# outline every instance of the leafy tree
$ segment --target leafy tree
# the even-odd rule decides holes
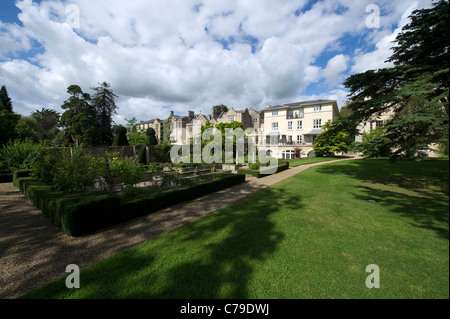
[[[136,124],[137,126],[137,121],[136,117],[132,117],[131,119],[125,119],[125,120],[127,123],[126,127],[128,131],[128,132],[132,132],[132,133],[137,131]]]
[[[112,146],[129,146],[129,143],[127,137],[127,130],[124,126],[120,125],[118,126],[116,126],[114,130],[114,138]]]
[[[61,115],[60,125],[63,127],[66,134],[76,145],[84,144],[94,146],[99,145],[101,141],[99,131],[97,125],[97,116],[96,109],[90,104],[91,98],[88,93],[84,93],[78,85],[72,85],[68,87],[67,92],[71,95],[69,99],[64,102],[61,109],[67,110]]]
[[[61,116],[57,111],[50,109],[42,108],[41,110],[37,110],[32,113],[31,116],[35,121],[36,124],[32,126],[35,132],[36,137],[40,140],[48,143],[52,143],[58,135],[59,129],[58,129]]]
[[[144,146],[148,145],[148,136],[143,132],[136,132],[138,131],[130,133],[127,136],[130,147],[131,146],[146,145]]]
[[[332,130],[333,122],[328,120],[322,127],[323,131],[316,138],[313,145],[313,149],[318,156],[346,152],[349,150],[352,140],[348,132],[344,131]]]
[[[36,134],[36,128],[38,124],[36,120],[32,117],[30,116],[26,116],[28,117],[21,117],[15,128],[16,134],[16,139],[21,140],[26,140],[28,139],[33,141],[34,142],[38,142],[39,139]]]
[[[156,136],[156,132],[153,128],[149,127],[146,131],[146,135],[148,136],[148,145],[157,145],[158,143],[158,141]]]
[[[362,142],[356,143],[355,147],[357,151],[358,151],[369,157],[388,156],[390,155],[390,150],[388,146],[389,142],[385,136],[385,131],[386,131],[385,127],[378,127],[368,132],[364,132],[362,138]]]
[[[113,124],[112,116],[117,113],[117,107],[115,103],[115,98],[119,97],[110,89],[110,83],[102,82],[99,87],[92,88],[95,92],[95,93],[92,99],[93,106],[95,107],[96,113],[97,122],[100,135],[101,145],[111,145],[114,137],[112,128]]]
[[[449,93],[449,2],[442,0],[434,4],[433,8],[427,9],[415,10],[410,17],[411,22],[405,26],[395,40],[397,45],[393,47],[393,55],[387,60],[394,63],[394,67],[368,71],[350,76],[343,85],[350,90],[350,103],[347,108],[352,112],[350,116],[340,120],[336,128],[340,129],[345,126],[348,131],[356,132],[356,126],[360,123],[389,110],[395,114],[385,129],[386,138],[378,139],[378,143],[386,143],[379,150],[391,149],[391,158],[402,156],[410,156],[425,145],[436,143],[448,145],[449,111],[448,97]]]
[[[0,90],[0,111],[3,110],[5,110],[11,113],[13,113],[13,108],[11,100],[8,93],[5,85],[3,85]]]

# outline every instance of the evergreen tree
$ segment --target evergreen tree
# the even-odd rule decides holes
[[[432,143],[448,144],[449,124],[449,105],[448,101],[449,89],[449,5],[448,1],[440,0],[430,9],[415,10],[410,17],[411,22],[405,26],[395,40],[396,46],[393,47],[393,55],[387,60],[394,63],[394,67],[368,71],[350,76],[343,85],[350,90],[350,103],[347,107],[350,115],[342,119],[336,127],[340,129],[345,128],[349,131],[355,132],[358,124],[389,110],[395,114],[385,127],[385,136],[376,141],[386,144],[377,148],[381,150],[391,149],[391,157],[410,156],[420,149]]]
[[[0,111],[3,110],[13,113],[13,108],[11,100],[8,93],[5,85],[3,85],[0,90]]]
[[[35,121],[34,129],[36,137],[40,140],[46,142],[51,143],[55,139],[59,132],[59,123],[61,116],[57,111],[50,109],[42,108],[41,110],[37,110],[32,113],[31,116]]]
[[[67,93],[71,95],[69,99],[64,102],[62,109],[66,110],[61,117],[60,124],[64,129],[66,136],[70,138],[76,145],[84,144],[90,146],[95,146],[100,144],[100,136],[97,123],[96,109],[90,104],[91,98],[88,93],[84,93],[78,85],[72,85],[68,87]]]
[[[102,82],[99,87],[92,88],[95,92],[92,101],[94,107],[95,107],[98,126],[100,136],[101,144],[106,145],[111,145],[114,137],[113,132],[113,124],[112,116],[117,113],[116,111],[117,107],[115,103],[115,98],[119,97],[110,89],[110,83]]]
[[[16,139],[17,135],[16,127],[21,117],[19,114],[17,114],[7,111],[3,109],[4,110],[0,110],[0,148],[11,140]]]

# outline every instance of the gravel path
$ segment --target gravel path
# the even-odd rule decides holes
[[[310,167],[335,162],[331,161],[300,166],[272,175],[258,179],[249,177],[245,183],[187,202],[175,205],[163,210],[100,231],[86,236],[78,237],[70,237],[64,234],[55,226],[25,197],[10,183],[0,184],[0,299],[14,299],[35,288],[66,275],[65,270],[67,265],[75,264],[82,268],[164,233],[257,191],[294,175]],[[349,160],[341,159],[336,161]]]

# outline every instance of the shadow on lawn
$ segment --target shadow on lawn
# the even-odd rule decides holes
[[[279,245],[284,240],[284,234],[275,228],[274,220],[281,207],[299,207],[299,198],[286,194],[283,189],[267,188],[223,209],[210,218],[184,226],[180,240],[184,241],[187,249],[192,246],[198,250],[198,245],[201,245],[200,253],[188,262],[184,262],[169,270],[168,274],[170,279],[163,290],[157,294],[150,294],[146,297],[155,298],[192,298],[196,299],[213,298],[250,298],[249,285],[252,278],[253,264],[263,262],[276,252]],[[139,294],[132,294],[128,297],[134,298],[143,297]]]
[[[335,175],[343,174],[365,182],[390,186],[394,186],[414,191],[417,195],[409,195],[392,190],[381,189],[367,185],[358,185],[359,194],[353,194],[356,198],[367,201],[373,200],[387,207],[392,211],[402,216],[413,220],[411,224],[418,227],[432,230],[445,239],[449,239],[449,225],[448,202],[449,198],[448,169],[448,161],[440,160],[431,160],[419,162],[409,161],[400,161],[396,163],[391,163],[386,160],[361,160],[349,162],[344,165],[331,165],[318,167],[317,172]]]
[[[25,298],[120,298],[140,299],[144,298],[163,299],[203,299],[250,298],[249,286],[252,278],[254,264],[262,262],[274,254],[285,237],[275,226],[276,215],[302,206],[298,195],[292,195],[279,188],[267,188],[250,195],[209,215],[191,222],[167,234],[170,238],[165,241],[145,244],[134,247],[83,270],[80,277],[82,289],[71,291],[65,288],[63,278],[31,293]],[[171,265],[166,269],[164,261]]]

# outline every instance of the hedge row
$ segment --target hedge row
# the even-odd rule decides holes
[[[51,187],[30,177],[23,177],[15,176],[14,183],[32,202],[38,208],[57,226],[69,236],[79,236],[141,216],[146,215],[160,209],[189,200],[236,185],[245,181],[245,176],[228,174],[217,174],[213,180],[200,181],[194,184],[159,191],[155,190],[136,190],[136,194],[126,196],[120,193],[94,193],[74,194],[70,195],[66,193],[52,191]]]
[[[269,174],[264,174],[264,170],[267,170],[268,168],[261,167],[260,169],[239,169],[237,174],[244,175],[248,174],[258,178],[263,177],[268,175]],[[289,162],[287,161],[279,161],[276,173],[278,173],[285,170],[289,168]]]

